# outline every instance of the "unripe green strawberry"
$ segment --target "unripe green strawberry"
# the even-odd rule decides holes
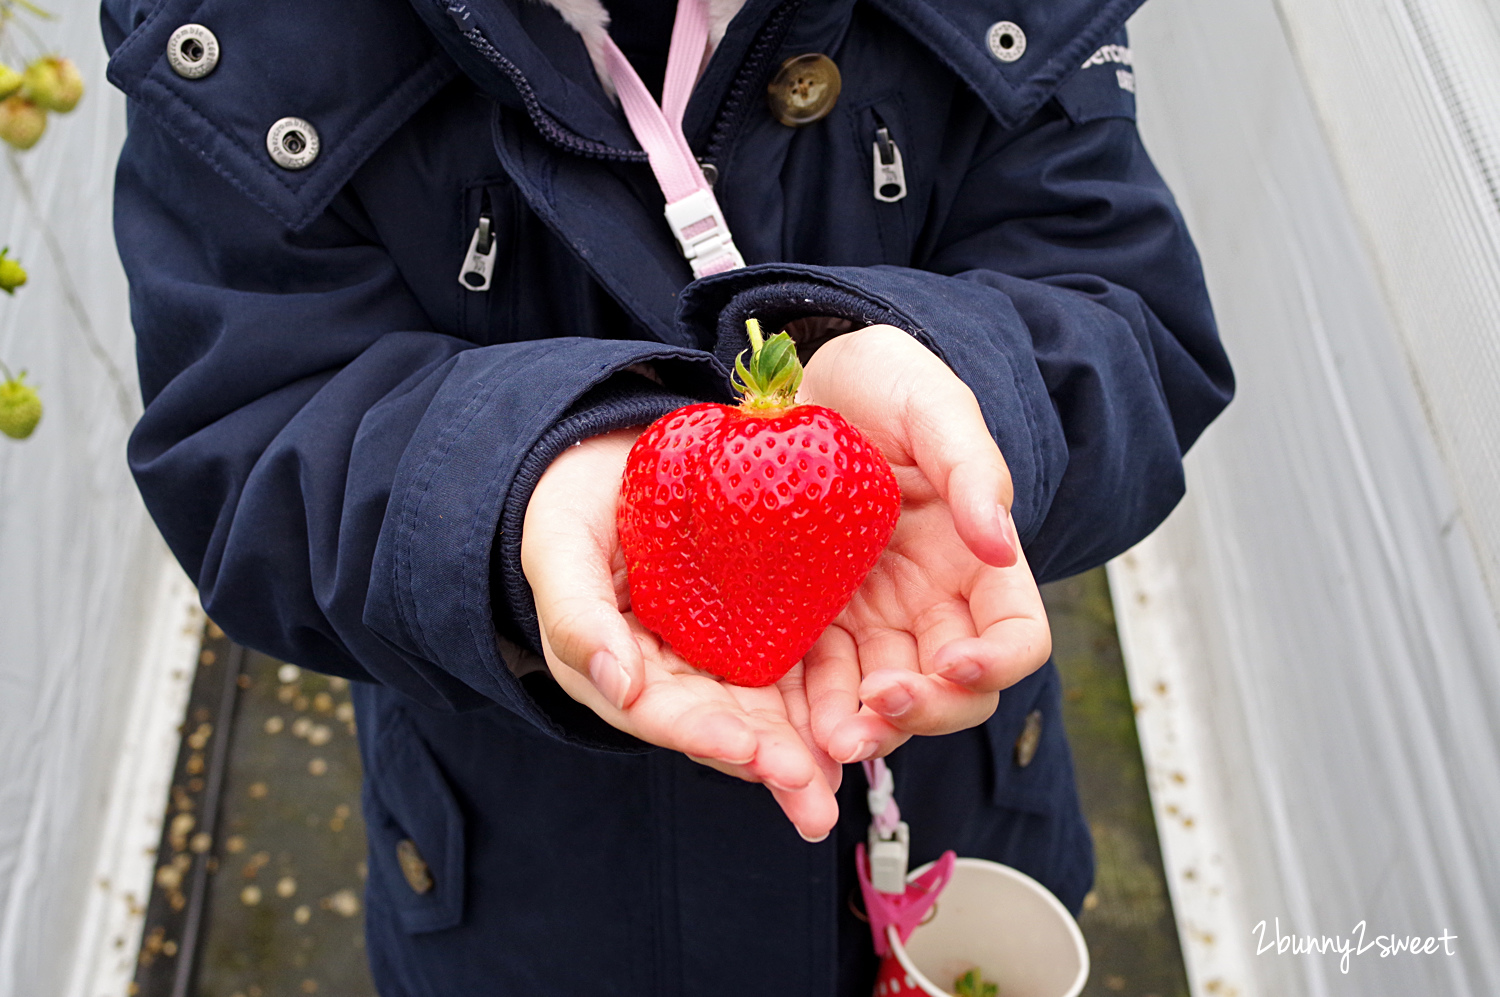
[[[0,250],[0,290],[8,294],[13,294],[15,289],[25,284],[28,278],[27,272],[18,261],[8,256],[8,247]]]
[[[30,436],[41,419],[43,408],[39,395],[33,387],[25,383],[26,372],[22,371],[16,378],[0,381],[0,432],[15,439],[25,439]]]
[[[41,137],[46,127],[46,112],[22,95],[16,94],[0,102],[0,139],[20,150],[30,149]]]
[[[23,83],[24,78],[21,73],[0,62],[0,100],[7,98],[19,91]]]
[[[737,360],[736,371],[744,399],[739,407],[703,403],[676,410],[649,426],[630,452],[623,478],[618,523],[634,615],[691,664],[741,686],[766,686],[778,680],[802,657],[849,601],[886,548],[900,514],[901,494],[884,455],[853,426],[830,408],[794,403],[802,373],[791,338],[782,332],[765,343],[752,319],[753,358],[748,366]]]
[[[56,56],[44,56],[31,63],[24,73],[23,93],[41,108],[60,113],[66,113],[74,109],[84,94],[84,82],[76,66],[71,60]]]

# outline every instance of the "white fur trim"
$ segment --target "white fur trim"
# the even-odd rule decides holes
[[[579,34],[587,50],[600,83],[612,99],[616,99],[616,91],[603,59],[602,37],[608,32],[610,17],[601,0],[538,0],[555,9],[567,24]],[[710,20],[709,51],[716,48],[723,37],[730,23],[743,7],[745,0],[708,0]]]
[[[709,39],[710,49],[716,49],[723,37],[729,25],[744,5],[745,0],[708,0],[710,15],[710,35]]]
[[[603,87],[613,100],[616,96],[611,77],[606,68],[603,55],[602,39],[607,32],[610,19],[608,12],[600,0],[539,0],[557,11],[565,22],[578,33],[584,43],[597,76]]]

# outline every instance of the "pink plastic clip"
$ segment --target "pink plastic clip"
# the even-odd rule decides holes
[[[956,856],[952,850],[945,852],[929,870],[909,883],[904,894],[887,894],[876,890],[871,882],[865,844],[857,845],[856,860],[858,876],[877,954],[882,957],[891,955],[886,929],[894,927],[902,943],[906,942],[934,904],[951,877]]]

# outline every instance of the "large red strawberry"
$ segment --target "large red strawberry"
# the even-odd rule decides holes
[[[690,663],[743,687],[774,683],[804,655],[859,587],[888,543],[900,512],[900,493],[888,462],[860,432],[830,408],[794,403],[802,372],[792,340],[783,332],[764,342],[757,322],[748,322],[753,358],[736,362],[736,385],[744,398],[738,407],[706,403],[679,409],[652,423],[631,450],[624,476],[618,520],[634,615]]]

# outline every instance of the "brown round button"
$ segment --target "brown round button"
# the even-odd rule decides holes
[[[404,876],[410,888],[419,895],[429,892],[434,884],[427,864],[411,839],[402,839],[398,844],[396,849],[398,861]]]
[[[781,124],[792,127],[801,127],[825,117],[836,103],[841,89],[841,75],[834,61],[822,54],[808,53],[787,59],[768,86],[768,103],[773,114]]]

